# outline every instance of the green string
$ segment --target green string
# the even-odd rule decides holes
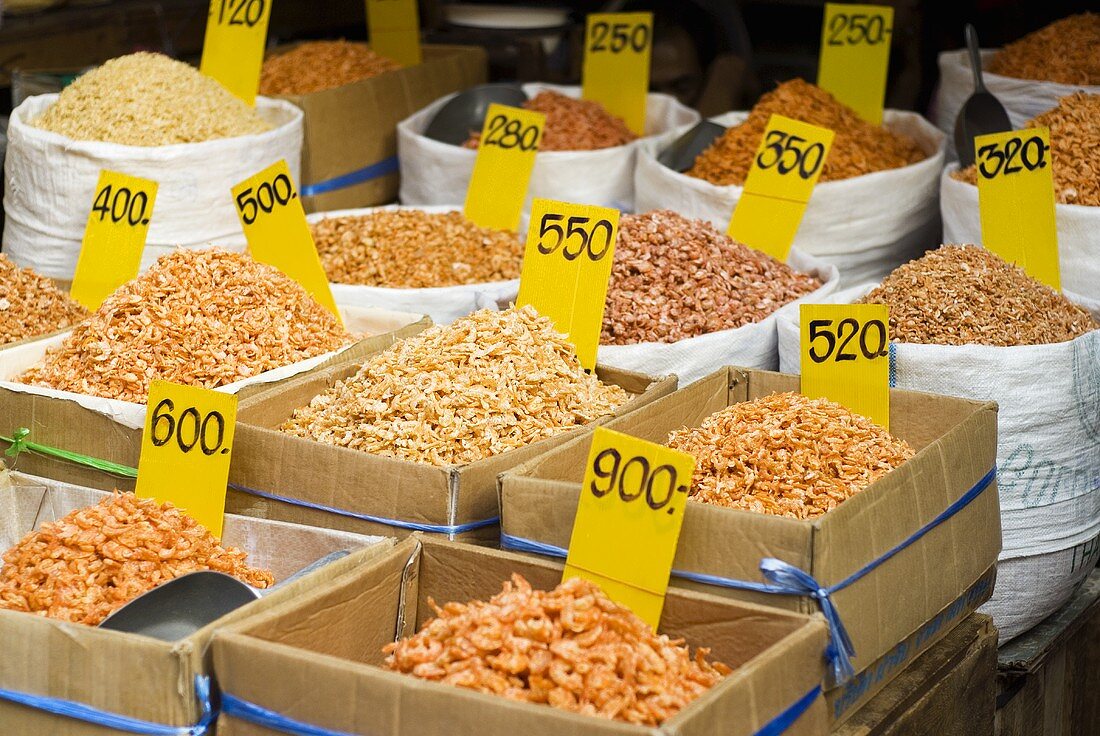
[[[62,449],[50,447],[36,443],[27,439],[30,433],[28,428],[22,427],[15,430],[13,438],[0,435],[0,440],[9,443],[10,447],[5,451],[5,455],[15,459],[23,450],[59,459],[121,477],[128,478],[137,478],[137,470],[131,467]]]

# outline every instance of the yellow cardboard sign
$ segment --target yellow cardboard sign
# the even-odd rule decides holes
[[[232,194],[251,254],[256,260],[275,267],[300,284],[320,303],[340,319],[327,277],[322,265],[298,194],[285,161],[281,160],[232,188]]]
[[[371,48],[377,53],[389,58],[404,66],[413,66],[421,63],[422,57],[419,14],[416,0],[366,0],[367,21]]]
[[[833,131],[773,114],[769,120],[730,223],[728,233],[732,238],[782,261],[786,260],[806,207],[825,162],[834,137]]]
[[[71,296],[89,310],[96,310],[105,298],[126,282],[137,276],[158,189],[157,182],[102,169],[98,180],[73,279]]]
[[[817,86],[829,92],[841,102],[852,108],[864,119],[876,125],[882,123],[893,23],[894,9],[889,6],[826,3],[823,22]]]
[[[982,240],[984,246],[1005,260],[1020,266],[1032,277],[1057,290],[1061,290],[1054,188],[1052,176],[1049,130],[1044,127],[979,136],[975,139],[976,161]]]
[[[866,417],[889,430],[889,309],[885,304],[802,304],[800,308],[801,332],[801,393],[812,398],[823,397],[843,405],[855,413]]]
[[[516,305],[532,305],[539,313],[552,318],[558,331],[566,334],[575,346],[582,366],[592,370],[595,366],[607,290],[613,260],[620,212],[615,209],[535,198],[532,207]]]
[[[653,14],[649,12],[629,13],[597,13],[587,15],[584,54],[582,69],[582,98],[599,102],[611,113],[622,118],[633,133],[644,136],[645,130],[653,30]]]
[[[514,231],[518,229],[532,171],[544,128],[546,116],[542,113],[494,103],[489,107],[479,141],[478,151],[465,202],[465,217],[480,226],[491,229]]]
[[[611,599],[627,607],[656,629],[659,623],[695,465],[694,457],[686,453],[604,428],[597,428],[594,432],[562,580],[579,576],[596,582]]]
[[[151,383],[138,467],[136,494],[142,498],[152,498],[160,502],[169,502],[182,509],[218,538],[222,534],[226,488],[234,437],[237,402],[236,395],[203,388],[156,380]]]
[[[200,65],[200,71],[216,80],[249,105],[254,104],[258,90],[272,0],[211,0],[208,16]]]

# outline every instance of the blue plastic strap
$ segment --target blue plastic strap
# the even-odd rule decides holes
[[[167,726],[105,711],[80,703],[63,699],[0,689],[0,699],[16,703],[30,708],[128,733],[152,736],[202,736],[207,733],[215,718],[210,699],[210,684],[208,676],[197,675],[195,679],[195,693],[202,709],[202,716],[194,726]]]
[[[295,720],[281,714],[227,693],[222,692],[222,714],[243,721],[295,736],[356,736],[347,732],[330,730]]]
[[[399,170],[399,165],[397,156],[392,156],[376,163],[333,178],[300,187],[300,193],[305,196],[317,195],[356,185],[377,178],[386,176]]]
[[[753,736],[778,736],[786,731],[817,699],[821,695],[822,689],[821,685],[817,685],[757,731]]]

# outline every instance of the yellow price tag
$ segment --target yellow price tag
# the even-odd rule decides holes
[[[1007,261],[1019,265],[1032,277],[1057,290],[1061,291],[1054,190],[1048,129],[1044,127],[979,136],[975,140],[977,177],[983,245]]]
[[[419,14],[416,0],[366,0],[367,21],[371,48],[377,53],[389,58],[404,66],[412,66],[422,63]]]
[[[631,13],[600,13],[587,15],[584,54],[582,69],[582,98],[599,102],[611,113],[622,118],[634,133],[644,136],[652,43],[653,15],[650,11]]]
[[[597,428],[594,432],[562,580],[580,576],[597,583],[611,599],[627,607],[656,629],[659,622],[684,515],[684,510],[696,460],[689,454],[604,428]]]
[[[591,371],[595,366],[606,296],[613,258],[620,212],[615,209],[540,199],[533,201],[516,305],[532,305],[540,314],[550,317],[559,331],[565,333],[573,343],[583,367]]]
[[[825,162],[834,137],[833,131],[773,114],[770,118],[729,225],[728,234],[735,239],[782,261],[786,260],[807,205]]]
[[[801,393],[812,398],[823,397],[843,405],[853,412],[866,417],[889,430],[889,306],[882,304],[805,304],[800,306],[801,336]]]
[[[478,151],[465,202],[465,217],[480,226],[492,229],[514,231],[518,229],[529,182],[545,124],[545,114],[494,103],[489,107],[479,141]]]
[[[852,108],[864,119],[876,125],[882,123],[893,22],[894,10],[891,6],[825,3],[817,86],[829,92],[841,102]]]
[[[139,458],[136,496],[174,503],[218,538],[222,535],[225,499],[237,409],[237,395],[202,388],[155,380],[151,384],[148,396],[147,411]]]
[[[271,0],[211,0],[208,16],[200,65],[200,71],[216,80],[249,105],[253,105],[257,94],[271,8]]]
[[[275,267],[304,287],[319,303],[341,319],[309,228],[301,202],[285,161],[281,160],[233,187],[232,194],[251,254],[256,260]]]
[[[102,169],[98,180],[75,271],[71,291],[72,297],[89,310],[96,310],[106,297],[138,274],[158,187],[156,182]]]

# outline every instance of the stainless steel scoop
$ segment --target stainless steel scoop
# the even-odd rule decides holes
[[[489,106],[494,103],[518,107],[529,98],[518,84],[510,83],[494,83],[480,85],[460,93],[443,105],[430,122],[425,131],[425,137],[459,146],[468,139],[472,132],[481,132]]]

